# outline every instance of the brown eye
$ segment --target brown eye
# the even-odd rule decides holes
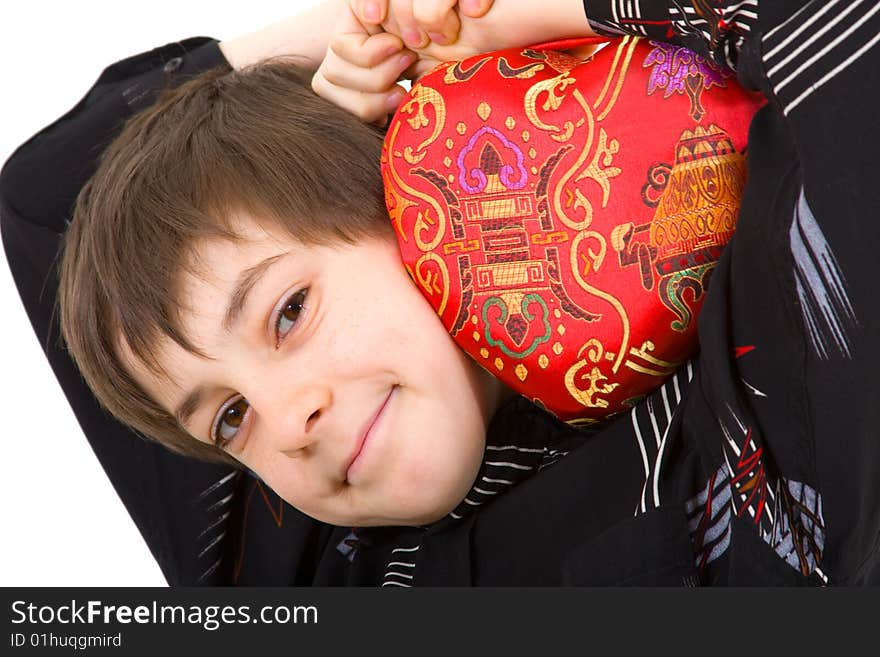
[[[308,288],[298,291],[288,298],[278,314],[275,325],[276,331],[276,340],[280,342],[292,329],[298,320],[305,307],[305,302],[308,291]]]
[[[243,398],[234,404],[226,408],[221,416],[213,433],[215,443],[218,447],[223,448],[227,446],[235,439],[248,407],[247,401]]]

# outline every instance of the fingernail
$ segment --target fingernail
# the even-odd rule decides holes
[[[403,31],[403,37],[404,41],[408,46],[417,48],[422,46],[423,38],[421,33],[417,30],[413,28],[408,28]]]
[[[448,38],[442,33],[429,32],[428,35],[431,41],[439,45],[444,45],[448,43]]]
[[[364,17],[367,21],[378,22],[380,18],[380,14],[379,5],[375,2],[367,2],[364,7]]]
[[[394,113],[397,109],[405,96],[405,92],[401,91],[395,91],[387,98],[386,103],[386,108],[389,113]]]
[[[460,0],[459,3],[461,9],[466,15],[470,15],[475,13],[479,11],[480,7],[480,0]]]
[[[399,66],[401,69],[405,69],[415,62],[419,58],[416,54],[411,52],[407,52],[407,53],[401,56],[399,60]]]

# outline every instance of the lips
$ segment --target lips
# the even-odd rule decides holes
[[[354,448],[345,468],[345,480],[349,481],[351,475],[360,461],[373,435],[373,430],[380,422],[387,406],[397,387],[394,385],[377,409],[366,421],[358,435]]]

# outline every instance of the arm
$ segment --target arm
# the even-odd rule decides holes
[[[197,563],[186,557],[198,535],[199,514],[181,508],[173,514],[161,514],[163,490],[180,500],[190,492],[180,485],[187,480],[207,485],[221,477],[218,467],[183,460],[146,442],[102,413],[66,352],[60,346],[57,318],[53,314],[57,285],[54,260],[77,193],[94,169],[100,149],[112,138],[126,117],[150,98],[167,76],[193,72],[225,63],[214,42],[208,39],[190,39],[129,58],[107,68],[82,100],[72,110],[17,149],[0,172],[0,227],[7,261],[18,292],[41,347],[81,427],[112,484],[157,561],[167,581],[172,584],[195,583]],[[166,75],[163,68],[177,68]]]
[[[270,56],[283,54],[297,58],[306,69],[314,71],[322,59],[336,14],[343,4],[343,0],[326,0],[322,4],[254,32],[223,42],[201,37],[170,44],[124,59],[106,68],[87,94],[73,109],[21,146],[4,166],[0,178],[0,195],[5,203],[26,219],[60,234],[64,232],[70,208],[80,189],[93,172],[99,152],[112,140],[124,120],[152,103],[160,91],[189,77],[218,66],[240,68]],[[48,202],[37,178],[53,180],[57,186]]]
[[[233,68],[239,69],[267,58],[280,55],[291,55],[299,58],[303,66],[313,72],[317,69],[324,56],[335,20],[346,4],[344,0],[327,0],[317,6],[251,33],[220,42],[219,47],[223,55]]]
[[[207,527],[204,505],[185,504],[228,474],[229,469],[182,458],[146,441],[110,418],[98,406],[60,342],[57,318],[53,311],[57,288],[55,268],[56,254],[78,192],[94,171],[102,149],[113,139],[127,118],[151,103],[161,89],[212,68],[230,66],[216,40],[195,38],[169,44],[109,65],[74,108],[20,146],[4,165],[0,177],[0,227],[7,261],[21,299],[38,340],[87,439],[171,585],[195,585],[206,568],[204,561],[195,558],[205,541],[198,535]],[[329,526],[310,520],[288,507],[278,549],[286,555],[273,576],[264,572],[260,581],[281,584],[311,584],[328,540]],[[224,567],[237,559],[229,543],[223,565],[200,583],[229,584],[231,575]],[[256,528],[254,508],[248,516],[250,557],[258,555],[253,543],[265,539],[271,527]],[[256,559],[246,560],[239,582],[254,581]],[[244,496],[253,480],[246,476],[236,479],[237,493]],[[300,41],[296,32],[287,35],[293,51]],[[330,543],[327,552],[333,556],[336,543]],[[167,500],[180,500],[171,508]],[[259,494],[251,496],[254,502],[261,499]]]
[[[626,34],[682,45],[720,63],[735,64],[739,50],[757,22],[757,0],[637,0],[630,2],[615,0],[556,0],[542,4],[531,0],[499,0],[484,14],[467,16],[457,9],[461,27],[458,41],[448,43],[423,41],[416,47],[421,56],[439,60],[459,59],[473,53],[527,45],[565,38],[597,35],[618,36]],[[440,0],[434,2],[434,14],[418,8],[427,4],[418,0],[387,0],[391,6],[388,12],[379,11],[383,28],[399,35],[411,29],[412,15],[420,17],[423,33],[435,34],[448,19],[438,10],[445,4]],[[367,0],[352,0],[360,20],[372,24],[364,15],[362,7]]]
[[[632,3],[622,3],[605,0],[582,0],[591,26],[597,33],[607,35],[629,34],[684,46],[717,63],[736,69],[739,53],[757,23],[758,0],[722,0],[718,2],[699,0],[680,2],[676,0],[638,0]]]
[[[459,60],[478,53],[530,45],[566,38],[588,37],[596,34],[586,19],[582,0],[555,0],[545,3],[539,3],[532,0],[476,0],[473,9],[467,9],[450,1],[438,0],[430,2],[415,0],[382,0],[389,5],[377,14],[378,18],[370,21],[362,7],[364,0],[351,0],[356,17],[366,26],[380,25],[384,29],[402,37],[429,67],[439,62]],[[417,34],[430,35],[443,34],[443,41],[423,39],[418,46],[413,46],[414,39],[407,40],[405,35],[415,30]],[[451,23],[456,29],[448,28]]]

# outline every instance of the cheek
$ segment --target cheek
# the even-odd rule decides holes
[[[448,362],[449,355],[455,347],[435,312],[404,273],[395,271],[384,271],[360,283],[361,293],[346,300],[340,299],[337,307],[343,309],[335,323],[335,337],[372,360],[383,360],[390,365],[410,364],[429,369],[436,369],[436,364]]]
[[[409,289],[406,295],[401,290],[401,297],[407,301],[407,313],[396,315],[389,330],[395,336],[387,341],[389,356],[395,362],[410,384],[433,399],[438,413],[437,421],[450,428],[470,435],[483,433],[491,410],[490,400],[499,385],[496,379],[460,349],[441,322],[434,310],[408,280]]]

